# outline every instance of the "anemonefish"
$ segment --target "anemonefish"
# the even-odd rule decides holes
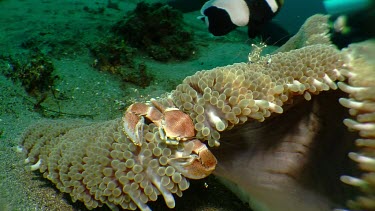
[[[280,10],[285,0],[210,0],[205,3],[201,9],[202,16],[197,17],[205,22],[210,33],[216,36],[221,36],[230,32],[240,26],[248,26],[248,34],[250,38],[253,38],[261,32],[266,23],[270,21]]]

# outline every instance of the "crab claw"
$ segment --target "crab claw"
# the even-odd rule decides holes
[[[207,146],[197,139],[193,139],[193,140],[185,142],[185,147],[186,145],[188,149],[192,146],[191,154],[189,155],[177,157],[170,160],[169,163],[174,167],[186,177],[192,179],[201,179],[206,177],[212,173],[215,169],[217,162],[215,157],[207,147]]]
[[[126,112],[123,117],[122,119],[123,125],[123,131],[128,137],[135,145],[140,146],[142,145],[143,135],[144,118],[141,116],[139,116],[131,112]]]
[[[131,105],[130,105],[126,111],[122,119],[123,125],[123,129],[124,133],[128,136],[135,145],[140,146],[142,145],[143,137],[143,127],[145,123],[144,118],[144,116],[149,119],[157,125],[161,125],[162,120],[163,118],[163,114],[158,110],[154,107],[147,105],[143,103],[135,103]]]

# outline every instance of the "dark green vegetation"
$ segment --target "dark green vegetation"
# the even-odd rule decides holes
[[[119,73],[119,69],[123,66],[130,68],[134,68],[135,64],[134,59],[134,55],[135,49],[128,46],[123,40],[119,40],[113,37],[109,37],[99,41],[89,46],[92,55],[95,59],[93,66],[94,67],[102,71],[107,71],[113,73]]]
[[[117,22],[112,28],[113,35],[110,35],[89,46],[90,51],[94,59],[93,67],[114,74],[119,75],[123,81],[130,82],[139,86],[144,87],[148,86],[152,80],[152,76],[147,73],[145,64],[135,62],[135,54],[141,52],[147,53],[152,58],[159,61],[180,60],[185,60],[191,57],[195,48],[192,43],[193,37],[192,33],[185,29],[184,26],[182,13],[170,7],[170,6],[157,3],[155,4],[139,3],[134,11],[127,13],[124,19]]]
[[[54,69],[55,69],[49,57],[48,57],[39,50],[35,50],[27,54],[20,54],[13,56],[3,56],[0,58],[2,67],[1,71],[3,75],[15,82],[19,82],[29,94],[34,96],[38,96],[51,89],[55,81],[58,77],[53,74]]]
[[[2,96],[11,97],[17,96],[22,99],[21,101],[26,104],[32,105],[33,111],[37,112],[45,117],[54,118],[61,116],[67,116],[79,118],[92,118],[92,115],[87,114],[73,113],[69,113],[61,111],[61,102],[63,101],[73,99],[65,93],[67,92],[54,88],[59,78],[55,73],[55,68],[50,57],[47,56],[38,49],[34,49],[26,53],[4,56],[0,56],[0,73],[15,83],[21,85],[25,90],[29,96],[16,92],[10,93],[6,93]],[[15,113],[13,106],[11,104],[4,107],[6,108],[3,110],[7,113]],[[4,132],[4,129],[0,128],[0,138]]]
[[[184,26],[182,13],[179,11],[174,9],[169,6],[158,3],[153,4],[149,4],[141,2],[137,6],[135,10],[128,13],[123,20],[121,20],[114,25],[112,29],[118,36],[122,38],[133,47],[138,48],[146,52],[152,58],[159,61],[167,61],[172,59],[183,60],[189,59],[193,54],[192,52],[196,50],[192,42],[193,38],[192,32],[188,31]]]
[[[92,55],[95,59],[92,66],[102,71],[105,71],[114,74],[119,75],[123,81],[132,83],[141,87],[145,87],[149,85],[152,79],[152,78],[146,71],[146,65],[142,63],[138,64],[134,61],[134,54],[137,49],[130,47],[126,44],[124,40],[121,40],[114,37],[108,37],[90,46],[90,51]]]

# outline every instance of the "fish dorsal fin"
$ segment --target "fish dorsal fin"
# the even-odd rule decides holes
[[[201,12],[204,16],[204,11],[208,8],[212,6],[214,6],[218,8],[223,9],[227,11],[232,22],[234,24],[238,26],[245,26],[247,25],[249,21],[250,13],[248,6],[245,0],[211,0],[207,2],[206,2],[201,9]]]

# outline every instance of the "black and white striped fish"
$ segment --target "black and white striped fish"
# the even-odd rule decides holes
[[[205,3],[201,9],[202,16],[198,17],[205,22],[210,33],[216,36],[221,36],[226,34],[240,26],[248,26],[248,34],[250,38],[253,38],[259,34],[260,34],[265,24],[271,20],[280,10],[285,0],[210,0]]]

